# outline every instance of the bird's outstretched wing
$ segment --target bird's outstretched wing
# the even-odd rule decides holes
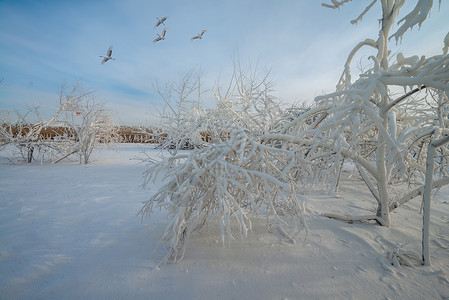
[[[154,27],[155,28],[156,28],[162,23],[159,18]]]
[[[161,35],[161,37],[165,38],[166,30],[167,32],[167,27],[165,27],[162,32]]]
[[[165,16],[161,18],[162,19],[157,18],[158,21],[156,23],[154,27],[155,28],[157,28],[159,25],[164,24],[165,20],[169,17]]]

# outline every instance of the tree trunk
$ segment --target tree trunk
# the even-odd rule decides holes
[[[422,261],[425,266],[430,266],[431,263],[430,258],[429,242],[430,226],[430,214],[432,183],[433,179],[434,165],[434,159],[436,151],[435,147],[432,142],[428,149],[426,165],[425,185],[424,189],[423,198],[423,217],[422,240]]]
[[[426,166],[425,185],[423,195],[423,218],[422,241],[422,258],[424,266],[431,266],[429,241],[430,239],[430,219],[431,199],[431,195],[433,179],[436,148],[444,145],[449,143],[449,136],[446,136],[440,139],[432,141],[429,146],[427,155]]]
[[[30,163],[31,163],[33,158],[34,146],[28,146],[27,158],[27,162]]]
[[[376,167],[378,176],[377,183],[379,199],[378,203],[379,203],[377,214],[381,221],[381,225],[389,227],[390,225],[389,200],[387,170],[385,157],[386,153],[386,141],[384,136],[379,133],[378,138],[378,142],[376,156]],[[383,121],[383,125],[388,132],[388,112],[386,108],[387,106],[388,100],[387,96],[383,96],[379,114]]]
[[[379,177],[377,181],[378,192],[379,196],[379,204],[377,214],[381,221],[381,225],[388,227],[390,226],[389,200],[389,198],[387,187],[387,175],[385,163],[385,142],[383,137],[379,136],[378,152],[377,157],[377,169]]]

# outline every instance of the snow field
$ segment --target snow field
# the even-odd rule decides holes
[[[145,200],[158,188],[158,183],[147,190],[139,189],[145,165],[133,158],[144,155],[140,152],[143,146],[149,155],[157,156],[160,152],[143,145],[116,145],[116,151],[105,149],[95,153],[93,163],[81,166],[76,162],[62,162],[58,164],[0,165],[0,299],[242,299],[449,299],[449,187],[444,187],[432,200],[431,252],[432,267],[393,267],[387,258],[389,252],[399,248],[420,253],[422,217],[419,213],[420,199],[415,199],[393,212],[391,229],[374,224],[346,223],[322,217],[321,213],[329,212],[354,215],[367,213],[376,207],[364,185],[353,177],[345,176],[338,198],[319,192],[301,196],[306,206],[307,237],[303,233],[296,244],[285,242],[282,235],[274,227],[269,233],[263,217],[253,220],[253,231],[244,242],[236,238],[228,249],[221,246],[218,222],[212,222],[206,233],[193,233],[188,242],[186,255],[179,264],[160,264],[166,252],[165,245],[158,245],[159,238],[167,223],[165,212],[155,212],[151,218],[140,219],[137,214]]]

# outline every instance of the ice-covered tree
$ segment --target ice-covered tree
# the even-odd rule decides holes
[[[400,26],[393,34],[390,31],[405,1],[381,0],[371,2],[353,23],[358,22],[378,1],[381,6],[382,14],[379,33],[377,39],[367,39],[359,43],[350,53],[336,91],[316,98],[314,108],[288,124],[277,134],[265,137],[265,140],[275,139],[282,140],[287,148],[290,142],[308,148],[305,153],[307,159],[321,165],[323,169],[322,174],[333,176],[336,184],[342,159],[351,160],[355,163],[362,178],[378,203],[377,215],[351,219],[373,219],[386,226],[390,226],[390,211],[401,204],[422,193],[422,186],[393,199],[388,187],[395,181],[405,179],[409,182],[424,174],[425,151],[421,150],[434,135],[447,134],[447,124],[449,79],[447,45],[443,53],[429,58],[422,56],[405,57],[399,52],[393,65],[389,63],[389,42],[393,37],[397,41],[402,39],[407,30],[424,22],[430,11],[434,1],[419,0],[414,9],[398,22]],[[355,55],[364,47],[372,48],[376,53],[369,58],[373,66],[361,74],[357,80],[352,80],[351,63]],[[350,1],[332,1],[332,4],[322,4],[327,7],[338,8]],[[445,177],[433,183],[435,187],[449,183],[449,179]],[[447,161],[443,158],[440,162],[444,164]],[[344,217],[331,215],[340,218]]]
[[[1,145],[12,144],[18,149],[23,159],[30,163],[38,152],[41,162],[48,158],[56,162],[75,154],[79,155],[80,163],[87,163],[94,148],[99,142],[106,143],[118,140],[117,127],[105,105],[96,102],[92,91],[86,90],[79,83],[69,87],[62,83],[59,95],[59,103],[54,114],[48,120],[42,117],[38,106],[31,107],[23,114],[17,111],[12,114],[4,110],[0,115],[0,139]]]
[[[4,109],[0,115],[0,141],[1,145],[12,145],[19,150],[19,155],[12,154],[11,160],[22,159],[30,164],[38,154],[41,163],[45,160],[65,155],[66,146],[66,142],[70,142],[72,133],[66,126],[59,126],[58,121],[64,111],[66,104],[59,106],[57,110],[50,119],[46,119],[42,118],[39,106],[28,107],[25,113],[17,111],[9,112]]]
[[[66,113],[65,117],[57,119],[60,124],[68,128],[72,134],[72,138],[66,141],[67,149],[67,156],[76,153],[79,157],[80,164],[87,164],[94,149],[100,143],[108,144],[112,142],[118,141],[118,128],[115,122],[112,118],[111,112],[107,109],[104,103],[99,103],[95,98],[93,91],[87,90],[80,84],[76,84],[70,87],[61,86],[60,97],[63,109]]]

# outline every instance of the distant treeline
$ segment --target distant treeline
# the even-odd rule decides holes
[[[117,132],[120,137],[120,142],[125,143],[161,143],[166,139],[168,135],[163,129],[159,128],[131,127],[133,126],[120,126]],[[200,132],[201,137],[203,141],[207,142],[211,142],[211,134],[208,132]],[[223,140],[229,139],[230,133],[222,133],[219,137]]]
[[[142,127],[119,126],[117,132],[119,138],[119,142],[124,143],[160,143],[164,140],[167,135],[160,129],[153,129]]]
[[[119,126],[115,128],[118,138],[118,142],[123,143],[159,143],[164,140],[167,134],[162,132],[160,129],[153,129],[141,127],[123,126]],[[44,140],[53,140],[62,137],[76,137],[76,131],[66,126],[49,126],[40,128],[39,133],[39,139]],[[30,124],[10,125],[2,124],[1,126],[9,132],[15,137],[19,135],[24,136],[28,134],[33,127],[39,125]]]
[[[140,143],[159,144],[166,140],[168,134],[163,129],[155,127],[151,128],[132,126],[118,126],[113,129],[115,130],[116,142],[121,143]],[[41,127],[37,130],[38,134],[39,140],[52,141],[59,139],[68,139],[72,138],[76,139],[77,136],[76,131],[69,127],[65,126],[53,126]],[[0,126],[3,127],[3,132],[10,132],[9,136],[16,137],[20,134],[22,136],[26,136],[30,131],[34,131],[42,124],[22,124],[18,125],[2,124]],[[201,137],[204,142],[209,143],[212,141],[212,135],[208,132],[200,132]],[[231,133],[227,132],[228,133],[221,133],[219,138],[223,141],[229,139]],[[100,136],[100,143],[103,142]],[[0,136],[0,140],[2,140],[2,136]]]
[[[131,126],[119,126],[115,128],[118,138],[118,143],[145,143],[158,144],[164,141],[168,135],[168,134],[161,129]],[[49,126],[40,128],[39,133],[39,139],[44,140],[54,140],[62,137],[69,138],[73,137],[76,138],[76,131],[66,126]],[[40,125],[30,124],[10,125],[2,124],[1,126],[11,133],[14,137],[20,134],[23,136],[27,135],[34,126],[38,126]],[[202,139],[206,142],[211,142],[211,134],[206,132],[201,132]],[[221,137],[223,141],[229,138],[229,134],[222,134]]]

